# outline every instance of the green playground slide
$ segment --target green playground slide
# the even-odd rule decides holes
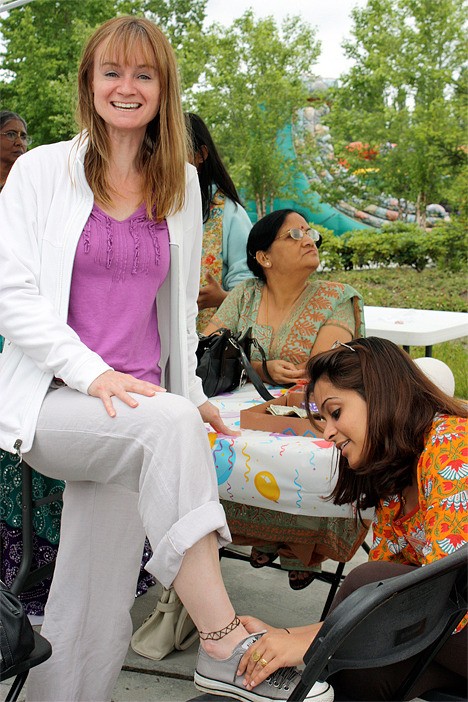
[[[338,235],[354,229],[373,229],[373,228],[341,212],[336,208],[321,201],[317,193],[310,191],[307,177],[299,168],[295,168],[293,190],[295,194],[294,199],[274,199],[274,210],[285,208],[298,209],[304,212],[309,222],[321,225],[331,230]],[[283,153],[288,157],[296,161],[296,155],[293,143],[292,126],[288,125],[281,133],[278,138]],[[257,222],[257,215],[254,201],[247,201],[246,206],[247,211],[252,221]]]

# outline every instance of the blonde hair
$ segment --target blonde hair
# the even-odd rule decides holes
[[[185,165],[188,149],[188,137],[181,104],[178,69],[174,52],[166,37],[154,23],[146,19],[129,16],[121,16],[107,21],[94,32],[84,49],[78,72],[78,121],[82,131],[81,140],[87,135],[89,141],[85,161],[85,172],[87,180],[96,198],[107,205],[112,202],[108,171],[110,158],[110,144],[104,121],[96,111],[93,96],[93,76],[95,56],[98,48],[104,46],[103,58],[129,64],[137,51],[142,52],[146,64],[156,66],[160,83],[160,104],[157,116],[147,125],[146,134],[137,157],[137,167],[142,176],[143,185],[142,196],[149,217],[160,220],[183,207],[185,192]]]

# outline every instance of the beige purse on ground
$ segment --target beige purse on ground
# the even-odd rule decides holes
[[[131,646],[134,651],[144,657],[156,660],[161,660],[175,649],[184,650],[193,644],[198,639],[198,632],[187,611],[174,590],[163,588],[160,598],[154,610],[133,635],[131,641]]]

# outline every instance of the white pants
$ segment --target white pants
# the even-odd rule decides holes
[[[105,702],[109,700],[126,654],[132,629],[130,613],[134,598],[145,533],[152,544],[153,556],[146,567],[163,585],[170,586],[179,571],[185,551],[210,532],[217,531],[220,546],[231,539],[223,510],[219,503],[215,472],[205,428],[197,409],[184,398],[166,393],[150,398],[137,395],[139,407],[132,409],[113,398],[117,416],[110,419],[100,400],[64,387],[50,391],[44,400],[33,445],[25,460],[34,468],[47,476],[66,480],[59,551],[42,632],[54,647],[51,659],[32,671],[29,677],[27,700],[38,702]]]

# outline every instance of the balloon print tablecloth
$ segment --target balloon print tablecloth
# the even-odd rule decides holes
[[[226,425],[241,431],[241,435],[235,437],[209,433],[216,469],[220,497],[225,500],[289,513],[320,517],[354,517],[352,506],[337,506],[324,499],[332,490],[336,479],[335,470],[337,455],[333,445],[323,439],[279,434],[244,429],[240,430],[240,410],[263,402],[250,383],[242,389],[210,399],[218,407]],[[273,394],[279,396],[284,390],[270,388]]]

